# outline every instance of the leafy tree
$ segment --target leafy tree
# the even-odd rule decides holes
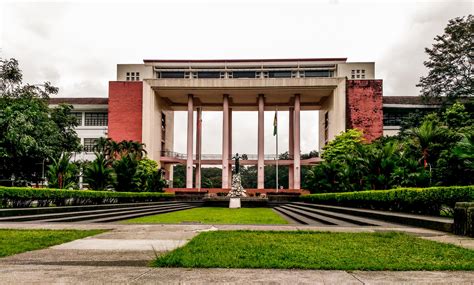
[[[364,140],[362,131],[355,129],[350,129],[340,134],[333,140],[328,143],[323,149],[322,158],[327,160],[338,159],[343,155],[347,153],[351,153],[355,151]]]
[[[146,158],[142,158],[144,159],[139,160],[135,175],[134,176],[134,182],[136,186],[139,191],[156,192],[161,192],[164,186],[166,186],[166,182],[162,178],[162,170],[158,168],[158,164],[156,161]]]
[[[13,176],[18,180],[37,181],[42,168],[47,158],[59,159],[58,154],[65,152],[72,152],[80,149],[79,140],[73,129],[78,124],[75,118],[71,113],[72,107],[68,105],[63,105],[51,110],[48,105],[49,97],[58,93],[58,89],[47,82],[41,85],[22,84],[22,74],[15,59],[0,59],[0,179],[8,179]]]
[[[474,60],[473,56],[474,44],[474,18],[472,14],[464,17],[460,17],[450,20],[444,31],[444,34],[436,37],[432,48],[426,48],[425,50],[429,57],[429,59],[423,63],[429,70],[428,75],[420,78],[420,82],[417,86],[421,87],[421,92],[424,97],[437,97],[444,96],[451,99],[462,97],[472,97],[474,93],[474,77],[472,64]]]
[[[79,169],[78,169],[77,165],[71,162],[71,153],[62,153],[59,159],[52,158],[52,163],[49,167],[47,174],[48,178],[48,187],[52,188],[67,189],[72,188],[76,188],[78,180]]]
[[[96,190],[108,190],[113,187],[114,179],[114,172],[113,168],[109,167],[108,162],[103,153],[95,152],[96,159],[84,167],[84,182],[88,183],[91,189]]]

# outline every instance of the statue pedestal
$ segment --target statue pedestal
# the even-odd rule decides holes
[[[239,198],[230,198],[229,204],[229,208],[241,208],[241,199]]]

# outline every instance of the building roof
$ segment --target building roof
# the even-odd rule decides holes
[[[244,62],[289,62],[302,61],[306,62],[317,61],[347,61],[347,58],[286,58],[282,59],[187,59],[189,60],[181,59],[143,59],[144,63],[150,62],[165,63],[214,63],[229,62],[233,63]]]
[[[48,103],[52,105],[64,103],[74,105],[107,105],[108,103],[108,98],[86,97],[65,97],[61,98],[50,98]]]
[[[383,96],[383,104],[410,105],[438,105],[442,103],[442,100],[438,98],[431,98],[427,99],[423,97],[419,96]]]

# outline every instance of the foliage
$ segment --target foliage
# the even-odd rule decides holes
[[[0,186],[0,207],[29,207],[35,204],[39,207],[44,206],[85,205],[108,204],[121,203],[144,202],[151,202],[175,198],[173,194],[163,193],[155,193],[145,192],[141,193],[127,192],[98,191],[80,190],[41,189],[22,187],[4,187]]]
[[[48,180],[48,186],[52,188],[67,189],[77,188],[79,172],[77,165],[71,162],[71,153],[62,153],[59,159],[53,158],[48,170],[47,174]]]
[[[138,165],[138,161],[133,153],[128,154],[123,156],[113,162],[113,167],[116,174],[116,179],[115,190],[121,192],[134,192],[138,191],[137,185],[135,183],[134,178],[136,174]]]
[[[48,108],[49,97],[58,93],[58,89],[47,82],[41,85],[22,84],[22,74],[15,59],[5,60],[0,58],[0,179],[9,179],[13,176],[17,180],[38,181],[46,158],[54,158],[58,159],[57,154],[80,150],[80,142],[73,128],[78,125],[75,118],[71,113],[72,107],[68,105],[61,105],[56,108]]]
[[[172,223],[195,222],[206,224],[287,224],[287,221],[269,208],[244,208],[234,209],[214,207],[201,207],[197,208],[191,209],[168,213],[132,219],[124,221],[124,223]]]
[[[463,201],[474,201],[474,186],[455,186],[451,187],[412,188],[402,188],[387,190],[376,190],[355,192],[335,193],[313,194],[300,196],[300,200],[309,202],[330,204],[343,206],[367,208],[398,211],[432,215],[439,215],[442,208],[447,207],[454,209],[455,203]]]
[[[90,189],[99,190],[108,190],[112,188],[114,183],[114,169],[108,166],[108,162],[103,153],[99,153],[95,152],[96,159],[85,166],[84,171],[84,182],[88,184]]]
[[[36,250],[49,247],[55,245],[65,243],[70,241],[87,237],[105,232],[104,230],[46,230],[42,229],[38,230],[8,229],[0,229],[0,258],[28,251]]]
[[[214,231],[201,233],[184,246],[159,257],[152,264],[157,267],[229,268],[261,268],[284,269],[314,269],[337,270],[474,270],[474,251],[449,244],[440,243],[419,238],[414,235],[393,232],[375,233],[345,233],[302,231]]]
[[[430,97],[437,97],[444,96],[448,98],[472,97],[474,93],[474,80],[472,64],[474,60],[472,51],[474,50],[474,18],[471,14],[465,17],[460,17],[450,20],[444,31],[444,34],[436,37],[432,48],[426,48],[425,50],[429,57],[429,59],[423,63],[429,70],[428,75],[420,78],[420,82],[417,86],[421,87],[421,92],[423,96]]]
[[[349,154],[357,150],[360,144],[364,140],[362,131],[355,129],[350,129],[345,132],[343,132],[325,146],[324,145],[322,157],[327,160],[332,160],[342,156],[342,155]]]
[[[135,175],[134,176],[134,182],[139,190],[139,191],[156,192],[161,192],[166,185],[166,181],[162,179],[162,170],[158,168],[158,164],[156,161],[146,158],[142,158],[144,159],[139,160]]]

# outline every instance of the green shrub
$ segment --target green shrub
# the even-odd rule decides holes
[[[432,215],[439,215],[441,210],[446,207],[454,210],[455,202],[463,202],[474,201],[474,186],[454,186],[450,187],[412,188],[400,188],[389,190],[376,190],[352,192],[315,194],[300,196],[300,200],[308,202],[343,206],[385,210],[407,212]]]
[[[87,205],[107,204],[120,203],[148,202],[173,199],[175,195],[167,193],[159,193],[143,192],[139,193],[125,192],[98,191],[78,190],[48,189],[40,189],[21,187],[0,187],[0,207],[29,207],[33,205],[39,206],[44,206]]]

